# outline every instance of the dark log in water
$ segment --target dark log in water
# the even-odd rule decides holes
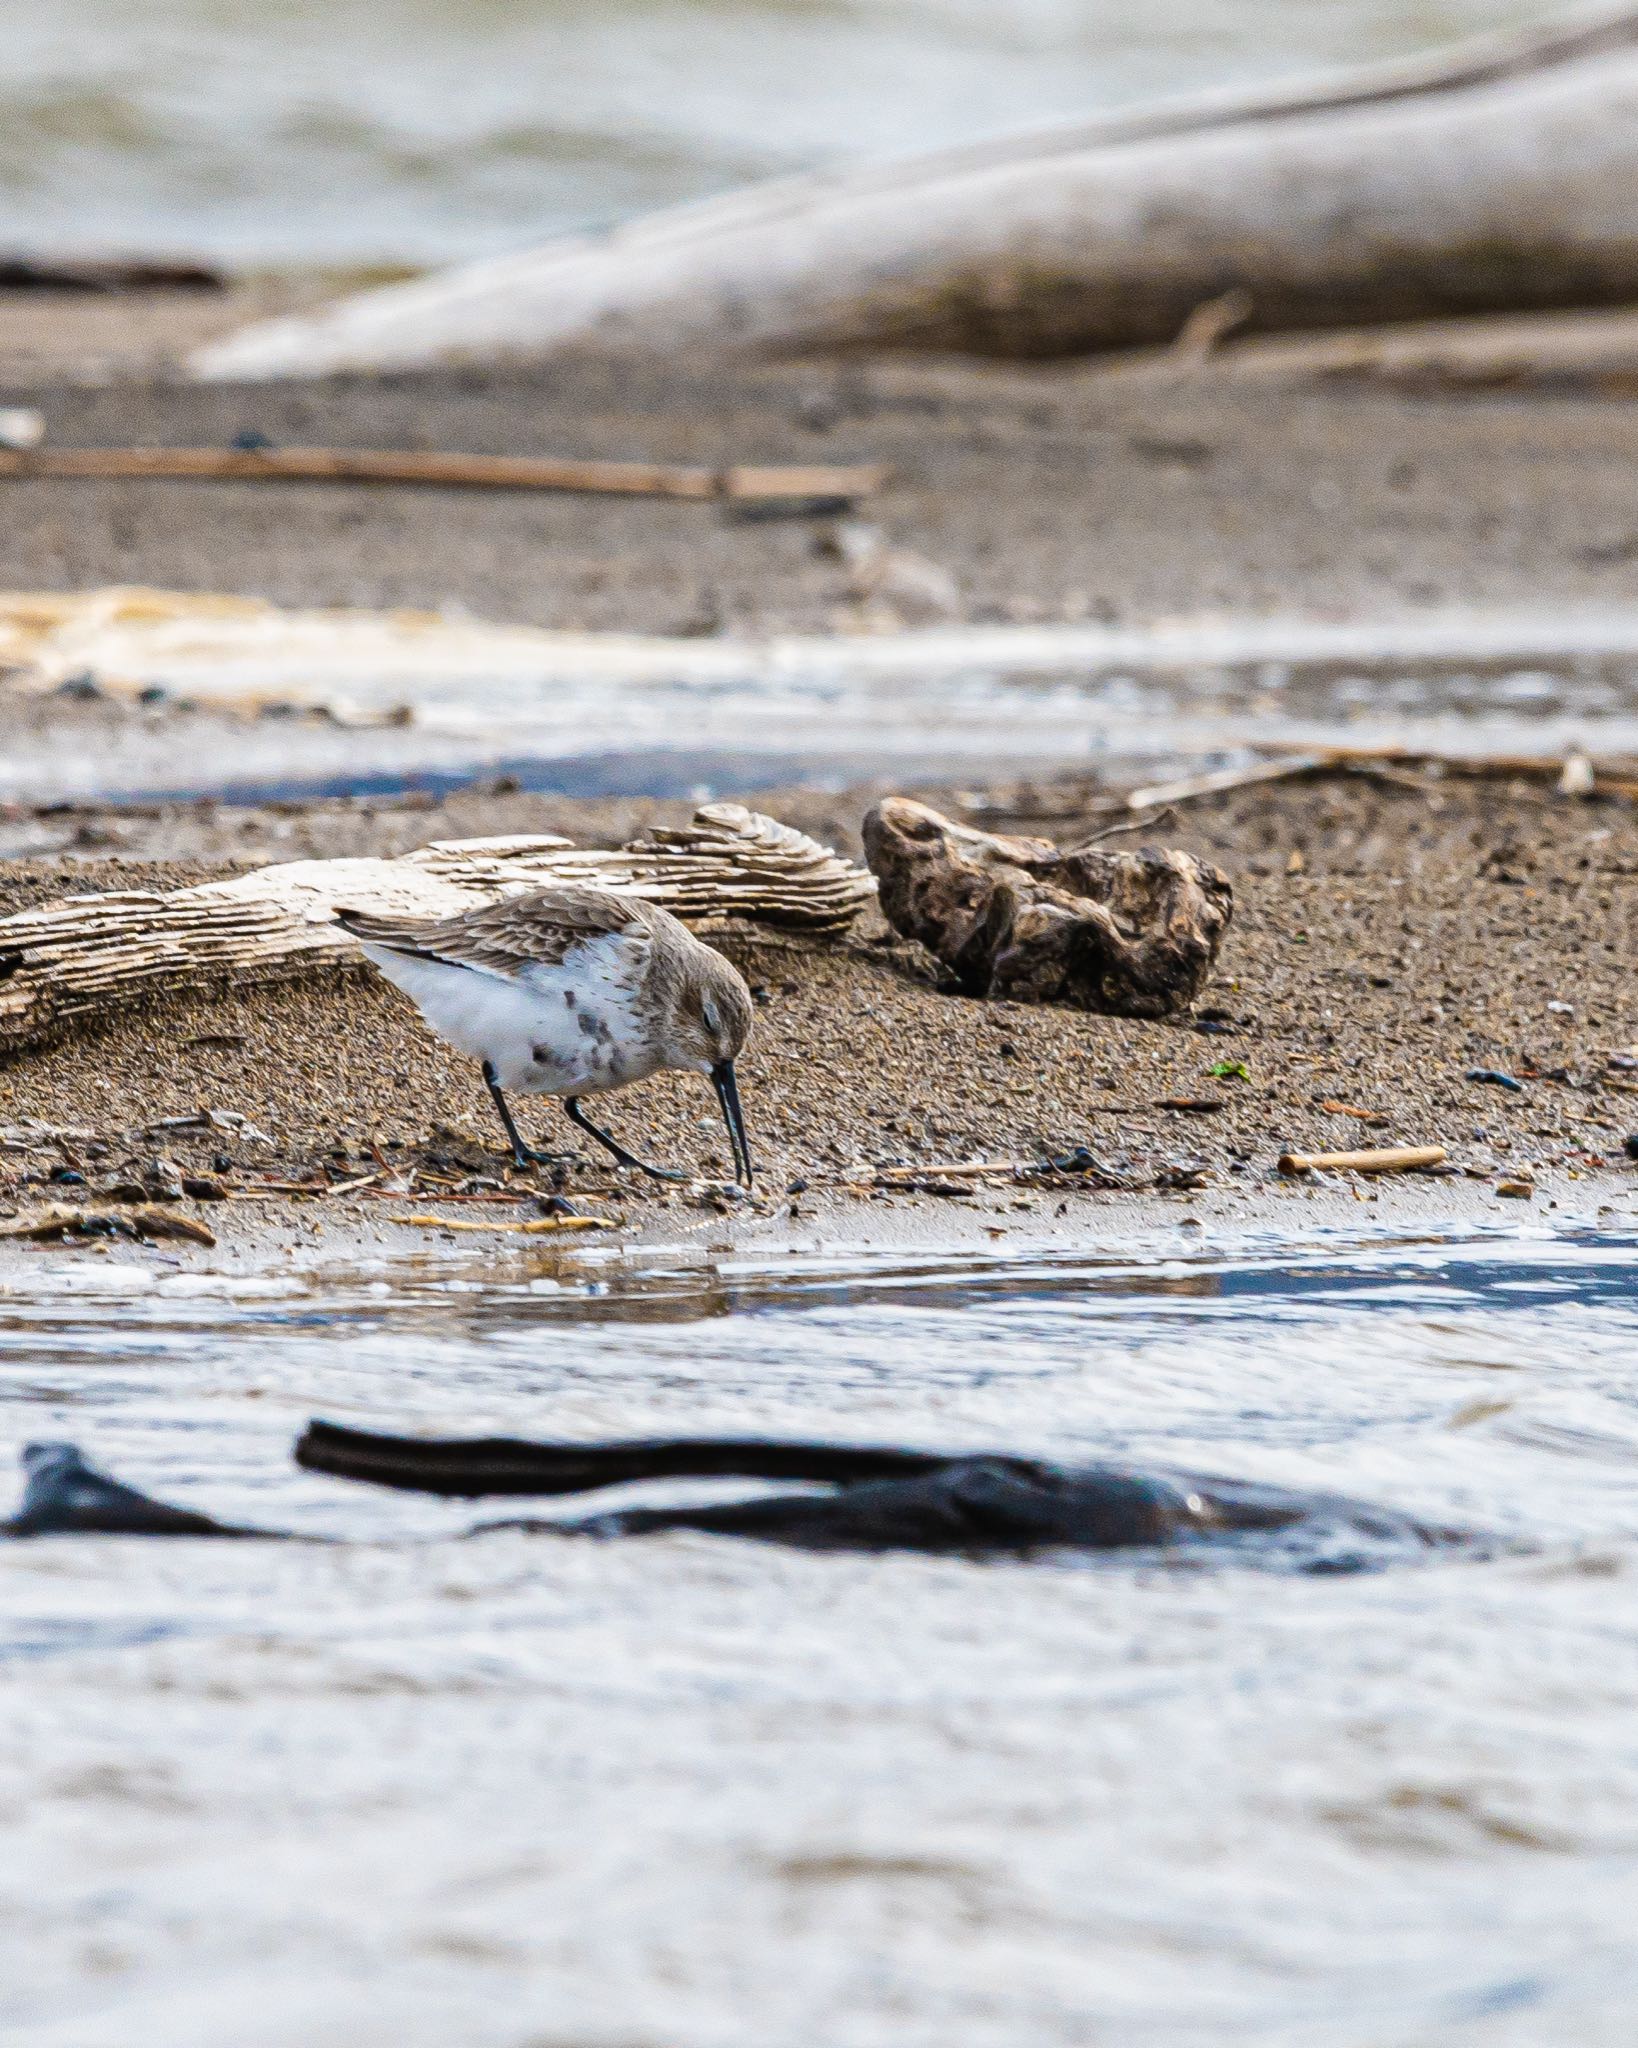
[[[713,1476],[800,1480],[842,1485],[868,1479],[898,1478],[935,1471],[950,1462],[945,1454],[894,1448],[743,1439],[656,1439],[600,1444],[552,1443],[506,1438],[421,1438],[359,1430],[319,1420],[310,1423],[295,1447],[296,1462],[305,1468],[406,1490],[463,1498],[510,1495],[539,1497],[582,1492],[637,1480]]]
[[[675,1439],[603,1444],[538,1443],[511,1439],[427,1439],[366,1432],[316,1420],[295,1447],[297,1462],[310,1470],[444,1496],[558,1495],[644,1479],[720,1476],[829,1483],[834,1492],[792,1494],[721,1503],[617,1509],[573,1522],[495,1524],[603,1537],[697,1529],[821,1550],[911,1550],[972,1555],[1066,1548],[1097,1551],[1197,1543],[1257,1534],[1298,1537],[1313,1565],[1340,1568],[1369,1561],[1372,1548],[1405,1552],[1467,1539],[1397,1512],[1348,1499],[1232,1480],[993,1454],[961,1455],[906,1448],[760,1440]]]
[[[206,1515],[155,1500],[96,1469],[72,1443],[45,1442],[28,1445],[21,1454],[25,1480],[23,1499],[16,1514],[0,1526],[0,1533],[16,1538],[68,1534],[127,1534],[168,1537],[240,1537],[272,1533],[224,1524]]]
[[[1232,914],[1232,888],[1222,872],[1186,853],[1147,846],[1130,853],[1089,847],[1065,851],[1042,839],[998,836],[956,824],[922,804],[894,796],[874,807],[862,825],[867,861],[877,877],[882,911],[896,930],[922,944],[951,969],[963,994],[1056,1003],[1107,1014],[1157,1018],[1189,1008],[1210,971]]]
[[[425,1439],[361,1431],[316,1420],[294,1449],[297,1463],[310,1470],[439,1496],[562,1495],[641,1480],[711,1477],[801,1481],[834,1489],[707,1504],[621,1508],[566,1521],[515,1520],[479,1525],[472,1534],[514,1529],[603,1538],[685,1530],[743,1537],[813,1550],[1021,1556],[1048,1550],[1108,1551],[1183,1547],[1227,1550],[1246,1539],[1271,1538],[1275,1560],[1310,1570],[1350,1570],[1404,1560],[1437,1545],[1472,1546],[1471,1536],[1354,1500],[1232,1480],[995,1454],[957,1455],[917,1449],[761,1440],[666,1439],[598,1444],[539,1443],[508,1439]],[[293,1532],[235,1525],[154,1499],[98,1470],[70,1443],[38,1443],[24,1449],[24,1498],[0,1536],[119,1535],[287,1539]]]

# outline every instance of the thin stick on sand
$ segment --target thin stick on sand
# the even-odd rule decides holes
[[[1324,755],[1304,754],[1288,759],[1258,762],[1244,767],[1208,771],[1166,783],[1134,789],[1124,799],[1125,808],[1135,812],[1158,806],[1166,808],[1201,797],[1232,792],[1241,788],[1302,777],[1322,770],[1328,765]]]
[[[1578,748],[1565,753],[1532,755],[1504,754],[1470,755],[1404,744],[1373,746],[1330,745],[1293,747],[1283,742],[1257,742],[1273,757],[1242,766],[1208,771],[1164,783],[1132,789],[1120,802],[1124,809],[1136,812],[1156,805],[1173,806],[1258,785],[1305,778],[1366,776],[1426,794],[1440,778],[1472,780],[1519,780],[1540,783],[1569,796],[1638,796],[1638,767],[1628,760],[1598,762]]]
[[[792,501],[840,506],[880,491],[888,473],[879,465],[705,465],[548,457],[463,454],[439,451],[348,450],[319,447],[252,448],[124,448],[0,449],[0,478],[63,478],[315,482],[646,496],[696,501],[767,502]]]
[[[1447,1157],[1446,1148],[1436,1145],[1417,1147],[1400,1147],[1317,1154],[1285,1153],[1277,1161],[1280,1174],[1296,1176],[1313,1171],[1347,1171],[1375,1174],[1423,1170],[1443,1164]]]

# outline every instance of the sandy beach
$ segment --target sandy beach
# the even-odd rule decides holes
[[[1580,393],[1409,393],[1298,381],[1246,388],[1204,374],[1139,389],[1075,365],[1035,370],[885,361],[741,368],[578,361],[538,372],[467,370],[251,386],[187,386],[159,375],[192,344],[280,300],[273,286],[220,296],[0,303],[0,402],[38,406],[54,445],[222,445],[249,431],[279,442],[639,458],[696,462],[885,462],[893,478],[866,514],[894,542],[940,565],[957,583],[960,617],[979,623],[1092,618],[1135,623],[1172,614],[1301,612],[1322,618],[1453,605],[1612,604],[1632,597],[1638,548],[1629,493],[1638,422],[1629,402]],[[0,483],[8,515],[1,565],[11,587],[80,588],[119,582],[259,595],[287,605],[454,606],[493,621],[656,632],[823,629],[855,618],[845,576],[813,521],[736,518],[713,508],[641,500],[291,485],[36,481]]]
[[[1628,987],[1638,829],[1625,800],[1586,802],[1507,782],[1416,791],[1354,779],[1246,790],[1186,806],[1164,835],[1229,872],[1237,910],[1216,978],[1192,1017],[1164,1026],[961,1000],[936,990],[926,961],[867,925],[843,948],[732,938],[762,1009],[746,1087],[770,1200],[832,1201],[887,1162],[1039,1161],[1088,1147],[1110,1181],[1140,1192],[1203,1167],[1218,1190],[1269,1190],[1280,1152],[1437,1142],[1487,1189],[1523,1174],[1625,1188],[1638,1088],[1611,1059],[1638,1038]],[[55,442],[218,443],[247,428],[314,442],[729,459],[882,459],[894,477],[869,517],[955,578],[967,618],[1154,617],[1208,605],[1350,613],[1386,604],[1616,601],[1632,589],[1634,409],[1589,397],[1423,397],[1301,386],[1233,390],[1202,376],[1156,396],[1123,393],[1092,373],[858,366],[653,374],[591,363],[534,377],[474,372],[245,389],[153,382],[154,365],[226,315],[208,297],[137,309],[121,382],[107,382],[108,307],[36,303],[0,325],[7,398],[40,406]],[[734,520],[710,508],[639,501],[376,489],[12,481],[1,578],[17,588],[132,582],[226,590],[294,604],[446,604],[525,623],[675,631],[834,625],[850,604],[819,520]],[[177,1134],[164,1148],[234,1180],[351,1180],[387,1157],[456,1182],[504,1170],[476,1073],[432,1041],[396,994],[363,975],[186,1006],[142,1019],[16,1061],[0,1080],[7,1115],[94,1134],[91,1166],[141,1153],[141,1128],[210,1104],[242,1111],[271,1141],[256,1154]],[[171,886],[278,859],[406,850],[434,839],[542,829],[609,846],[689,808],[648,799],[572,800],[481,782],[455,794],[273,804],[12,805],[0,821],[0,905],[15,910],[73,890]],[[672,1079],[622,1105],[659,1150],[713,1174],[722,1164],[709,1104]],[[853,855],[872,789],[764,791],[747,800]],[[135,719],[172,715],[51,698],[29,701],[29,733],[95,749]],[[643,1220],[698,1200],[615,1184],[588,1161],[583,1183]],[[56,1151],[10,1153],[11,1202],[36,1199]],[[1006,1188],[974,1199],[1005,1207],[1087,1201],[1073,1175],[1062,1189]],[[1065,843],[1097,793],[1033,793]],[[209,748],[209,718],[175,720],[190,758]],[[1512,1074],[1520,1088],[1465,1079],[1476,1068]],[[959,815],[971,792],[922,791]],[[314,1228],[336,1205],[300,1201]]]

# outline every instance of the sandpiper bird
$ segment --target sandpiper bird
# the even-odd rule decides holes
[[[581,885],[563,884],[443,920],[403,918],[338,909],[337,918],[381,971],[411,997],[438,1036],[478,1060],[519,1165],[555,1163],[559,1156],[535,1151],[522,1142],[504,1091],[558,1096],[569,1118],[622,1163],[666,1180],[687,1178],[638,1158],[583,1114],[581,1098],[618,1089],[667,1068],[695,1072],[712,1079],[728,1129],[738,1181],[750,1187],[753,1173],[733,1064],[749,1034],[754,1014],[749,991],[737,970],[666,911],[644,901]]]

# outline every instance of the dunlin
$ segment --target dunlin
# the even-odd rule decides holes
[[[399,918],[341,909],[336,916],[380,970],[411,997],[434,1032],[479,1062],[519,1165],[555,1161],[522,1142],[504,1091],[556,1096],[570,1119],[622,1163],[663,1179],[687,1178],[636,1157],[583,1113],[581,1098],[614,1091],[667,1068],[699,1073],[712,1080],[729,1130],[737,1179],[750,1186],[752,1169],[733,1065],[749,1034],[753,1015],[750,993],[738,971],[661,907],[586,886],[565,884],[442,920]]]

